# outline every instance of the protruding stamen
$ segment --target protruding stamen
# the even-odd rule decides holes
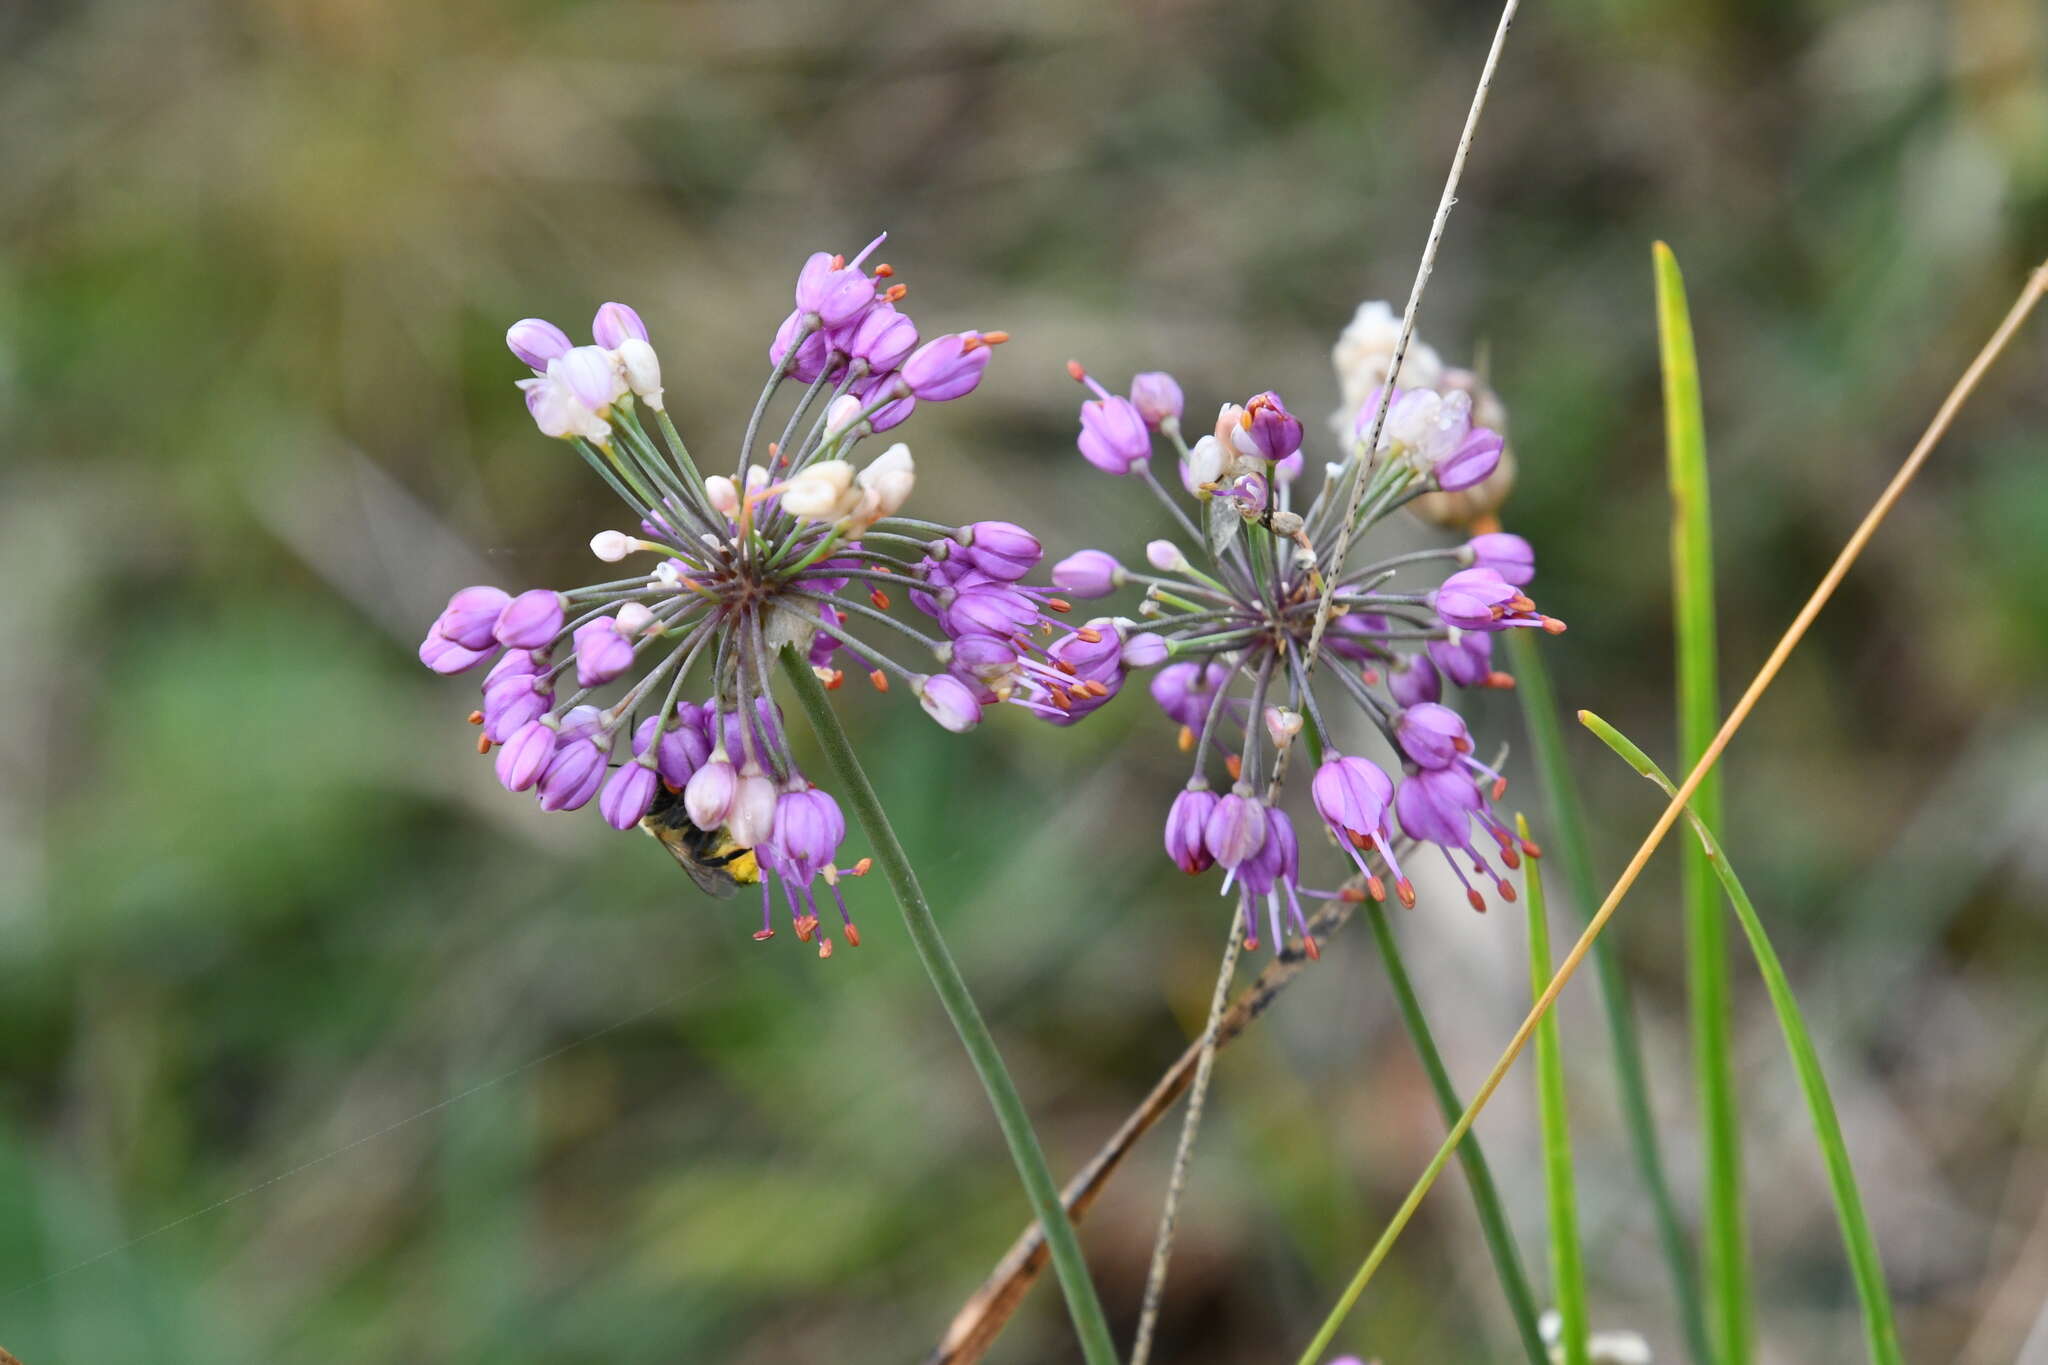
[[[834,950],[833,940],[829,936],[819,939],[818,955],[821,960],[831,958]]]
[[[1183,724],[1179,731],[1177,743],[1180,752],[1192,752],[1196,742],[1196,734],[1193,728]]]
[[[1503,900],[1509,903],[1514,903],[1517,899],[1517,894],[1512,884],[1503,877],[1496,882],[1497,889]]]
[[[1241,780],[1242,772],[1242,760],[1241,755],[1233,753],[1225,756],[1225,765],[1233,782]]]
[[[836,691],[844,684],[844,674],[842,670],[834,669],[819,670],[825,687],[829,691]]]
[[[846,937],[850,946],[858,949],[861,945],[861,939],[856,926],[849,921],[844,925]]]
[[[871,588],[869,595],[870,600],[877,608],[885,610],[891,606],[891,600],[887,594],[878,587]]]
[[[1412,882],[1404,876],[1398,879],[1395,885],[1397,897],[1404,908],[1413,909],[1416,903],[1416,895]]]
[[[1515,677],[1507,672],[1497,670],[1489,673],[1481,685],[1489,689],[1506,690],[1512,690],[1516,685]]]
[[[899,282],[891,285],[883,291],[881,296],[884,300],[893,304],[899,301],[907,295],[907,286]]]
[[[1567,628],[1566,623],[1558,618],[1546,616],[1542,618],[1542,628],[1547,634],[1558,635],[1564,633]]]
[[[481,710],[473,710],[467,717],[468,723],[475,725],[482,725],[485,719],[484,714]]]
[[[883,279],[891,278],[895,273],[893,266],[887,262],[876,264],[872,273],[876,278]]]
[[[1375,903],[1384,903],[1386,896],[1385,884],[1381,878],[1376,874],[1369,877],[1366,884],[1365,891]],[[1359,899],[1363,899],[1363,895]]]
[[[875,669],[868,674],[869,680],[876,691],[886,693],[889,689],[888,677],[879,669]]]
[[[490,753],[492,746],[492,742],[487,736],[479,735],[477,742],[477,753],[480,755],[486,755]]]
[[[1072,610],[1071,603],[1061,598],[1047,598],[1044,604],[1046,609],[1058,613],[1066,613]]]
[[[1100,643],[1103,637],[1099,631],[1091,627],[1083,627],[1075,632],[1076,637],[1081,641],[1092,644]]]
[[[754,932],[752,936],[755,941],[760,942],[765,942],[775,937],[776,931],[771,928],[763,928]]]
[[[1543,855],[1540,846],[1530,840],[1522,839],[1520,844],[1523,854],[1530,859],[1541,859]]]
[[[1465,891],[1468,902],[1476,912],[1485,913],[1487,908],[1483,896],[1475,889],[1468,886]]]
[[[1303,940],[1303,950],[1308,959],[1312,961],[1319,961],[1321,957],[1320,950],[1313,936],[1305,936]]]

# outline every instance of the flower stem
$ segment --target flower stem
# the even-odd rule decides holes
[[[1117,1365],[1118,1358],[1106,1319],[1071,1222],[1022,1101],[985,1022],[945,942],[908,859],[814,672],[791,648],[781,650],[781,664],[845,792],[899,903],[910,939],[984,1087],[1043,1233],[1088,1365]]]
[[[1579,1233],[1563,1059],[1555,1013],[1540,1021],[1535,1039],[1538,1100],[1549,1223],[1552,1294],[1559,1311],[1563,1365],[1590,1365],[1587,1300]],[[1528,929],[1532,999],[1541,996],[1553,969],[1549,943],[1546,903],[1539,860],[1532,858],[1525,862],[1524,883]],[[1527,821],[1517,814],[1516,829],[1525,842],[1530,836]]]
[[[1490,1167],[1476,1137],[1467,1136],[1458,1150],[1483,1233],[1513,1320],[1531,1365],[1549,1365],[1549,1358],[1538,1328],[1537,1309]],[[1374,937],[1385,972],[1445,1120],[1455,1124],[1465,1109],[1436,1045],[1382,905],[1368,899],[1361,908]]]

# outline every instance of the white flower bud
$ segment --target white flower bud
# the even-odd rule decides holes
[[[1276,748],[1283,750],[1290,746],[1303,728],[1303,719],[1300,713],[1286,707],[1268,706],[1265,710],[1263,718],[1270,737]]]
[[[862,401],[849,393],[834,399],[828,406],[826,416],[826,431],[828,435],[835,435],[847,429],[862,409]]]
[[[856,479],[857,486],[866,494],[855,519],[863,525],[872,525],[875,520],[893,515],[905,505],[915,485],[915,468],[909,447],[899,442],[891,446],[860,472]]]
[[[613,529],[595,534],[590,541],[590,549],[597,558],[608,563],[620,562],[637,547],[637,540]]]
[[[1187,482],[1195,487],[1217,482],[1223,475],[1227,452],[1214,435],[1204,435],[1191,447],[1187,463]]]
[[[802,521],[837,521],[858,508],[861,499],[853,485],[855,472],[851,464],[840,460],[827,460],[806,467],[791,478],[784,486],[781,496],[782,509]]]
[[[768,470],[763,466],[750,464],[747,468],[744,479],[746,492],[750,495],[760,492],[769,482]]]
[[[618,608],[614,618],[614,629],[623,637],[631,639],[645,632],[654,622],[654,616],[651,610],[642,603],[629,601]]]
[[[740,506],[739,493],[732,480],[725,475],[714,475],[705,479],[706,494],[713,508],[728,517],[736,516]]]
[[[628,385],[636,396],[657,412],[663,411],[663,389],[660,365],[657,355],[649,343],[639,338],[627,337],[614,351]]]

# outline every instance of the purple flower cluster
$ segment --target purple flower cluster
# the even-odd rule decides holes
[[[572,589],[469,587],[456,592],[429,629],[418,657],[446,675],[489,665],[473,721],[506,789],[533,792],[545,811],[596,807],[610,826],[701,830],[734,881],[762,883],[762,940],[773,936],[773,887],[779,882],[797,936],[830,956],[832,939],[819,933],[818,883],[832,893],[851,944],[859,942],[838,882],[867,868],[837,865],[847,826],[837,803],[799,771],[770,682],[774,653],[794,650],[833,688],[850,662],[883,692],[896,676],[944,728],[971,730],[989,701],[1014,698],[1062,715],[1093,709],[1120,685],[1125,633],[1113,623],[1091,623],[1040,648],[1029,638],[1068,607],[1050,588],[1023,585],[1043,554],[1036,537],[1013,523],[990,520],[952,528],[899,515],[915,484],[915,461],[901,443],[858,465],[857,446],[904,421],[920,403],[956,400],[975,389],[1004,333],[961,330],[922,341],[888,264],[865,268],[881,237],[852,259],[820,251],[803,265],[731,475],[703,473],[668,414],[659,361],[638,312],[617,302],[599,308],[586,346],[545,320],[525,318],[507,330],[507,347],[534,373],[518,382],[538,429],[569,444],[634,512],[634,529],[599,531],[590,547],[607,564],[651,555],[651,569]],[[924,672],[899,662],[852,627],[882,626],[882,640],[916,642],[938,662]],[[756,454],[771,406],[786,383],[801,387],[776,438]],[[896,591],[940,625],[934,638],[889,611]],[[706,665],[697,700],[685,696],[698,663]]]
[[[1342,424],[1351,446],[1298,511],[1294,488],[1303,471],[1305,428],[1273,391],[1221,407],[1215,427],[1190,445],[1182,436],[1183,391],[1164,373],[1136,375],[1127,396],[1111,393],[1075,363],[1069,371],[1093,393],[1081,406],[1078,450],[1094,469],[1143,481],[1166,507],[1181,537],[1151,541],[1138,568],[1100,550],[1081,550],[1053,566],[1052,584],[1073,597],[1102,598],[1124,588],[1143,590],[1134,617],[1103,618],[1032,659],[1018,653],[996,694],[1064,724],[1114,696],[1130,668],[1160,665],[1149,690],[1193,756],[1193,773],[1166,813],[1165,852],[1190,875],[1221,867],[1255,945],[1261,904],[1276,949],[1290,927],[1315,954],[1301,900],[1340,895],[1301,888],[1299,836],[1281,801],[1290,757],[1305,729],[1317,756],[1308,796],[1318,822],[1355,865],[1370,897],[1416,901],[1399,854],[1424,845],[1439,849],[1476,909],[1485,909],[1484,883],[1511,901],[1515,891],[1492,860],[1511,870],[1536,850],[1519,840],[1494,809],[1505,782],[1477,756],[1464,719],[1445,702],[1447,687],[1510,687],[1491,659],[1495,635],[1517,627],[1562,632],[1524,590],[1534,577],[1534,555],[1525,539],[1492,528],[1453,546],[1391,555],[1353,566],[1336,560],[1337,546],[1363,543],[1374,524],[1417,499],[1475,489],[1496,475],[1506,447],[1498,427],[1475,423],[1473,389],[1459,386],[1394,388],[1370,375],[1372,339],[1357,322],[1337,353],[1361,402]],[[1161,442],[1176,455],[1188,508],[1153,473],[1152,458]],[[1380,761],[1339,749],[1358,731],[1376,735],[1388,754]],[[1012,603],[1020,624],[1031,625],[1037,603],[1024,591]],[[1402,573],[1429,575],[1413,587],[1395,584]]]

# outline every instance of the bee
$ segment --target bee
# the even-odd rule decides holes
[[[693,824],[679,795],[661,785],[647,815],[640,822],[642,828],[661,843],[702,891],[719,899],[732,897],[740,886],[760,883],[761,873],[754,850],[738,846],[725,830],[705,831]]]

